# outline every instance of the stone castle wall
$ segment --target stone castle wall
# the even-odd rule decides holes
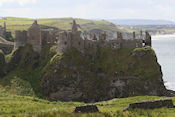
[[[23,46],[27,43],[32,45],[34,50],[35,51],[40,52],[43,45],[52,44],[58,43],[57,44],[58,48],[57,52],[59,53],[63,53],[66,49],[71,48],[75,48],[81,52],[83,52],[85,48],[86,49],[87,49],[95,47],[110,47],[114,49],[127,48],[133,49],[136,48],[141,48],[145,46],[151,46],[151,37],[147,31],[146,34],[145,39],[143,39],[144,37],[141,32],[141,34],[138,36],[134,31],[132,35],[128,34],[126,34],[130,36],[123,35],[121,32],[117,32],[117,38],[113,39],[108,39],[107,41],[107,34],[105,33],[100,33],[98,37],[94,34],[93,33],[92,39],[88,39],[87,36],[85,37],[82,36],[82,32],[80,31],[78,31],[78,26],[75,21],[73,21],[72,30],[70,31],[64,31],[60,32],[50,29],[42,29],[37,23],[37,21],[35,21],[32,25],[28,30],[29,31],[16,31],[15,48],[20,47],[18,46]],[[130,39],[125,39],[122,37],[127,37]]]
[[[0,27],[0,36],[3,36],[4,32],[4,29],[1,25]]]
[[[70,34],[72,33],[67,32],[63,31],[65,32],[61,32],[59,35],[58,46],[59,44],[58,49],[58,53],[60,53],[64,52],[64,50],[68,49],[66,48],[71,48],[71,44],[70,40],[72,35]]]
[[[4,38],[11,38],[12,36],[11,32],[8,32],[6,29],[6,22],[4,22],[4,26],[1,26],[0,24],[0,36]]]
[[[15,34],[15,46],[13,47],[17,48],[21,46],[26,46],[24,45],[28,44],[32,45],[34,51],[39,52],[40,52],[43,45],[51,44],[55,44],[56,42],[56,40],[57,36],[55,31],[50,29],[42,29],[37,23],[37,21],[35,21],[32,25],[28,30],[29,31],[16,31]]]
[[[15,39],[14,48],[19,48],[17,47],[25,46],[27,42],[27,31],[15,31],[16,38]]]
[[[42,41],[42,45],[48,44],[52,44],[56,43],[57,39],[58,34],[57,36],[57,34],[58,33],[53,30],[45,29],[43,29],[45,30],[41,29],[41,35]]]

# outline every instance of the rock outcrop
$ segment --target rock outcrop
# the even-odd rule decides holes
[[[128,97],[132,96],[145,95],[163,96],[168,95],[162,77],[162,73],[161,68],[157,61],[155,53],[149,46],[145,48],[129,49],[125,49],[113,50],[110,48],[99,48],[93,49],[84,53],[79,52],[75,49],[71,49],[67,50],[64,54],[59,55],[55,55],[47,65],[43,72],[41,84],[41,88],[44,96],[52,100],[69,101],[75,101],[94,102],[116,98]]]
[[[126,110],[139,109],[153,109],[166,107],[167,108],[174,108],[174,107],[172,99],[165,99],[163,100],[156,100],[146,101],[134,103],[129,104],[129,105],[126,109]]]

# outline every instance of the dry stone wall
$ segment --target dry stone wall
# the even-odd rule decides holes
[[[172,99],[166,99],[162,100],[156,100],[146,101],[134,103],[129,104],[129,108],[128,106],[126,110],[137,109],[153,109],[166,107],[167,108],[174,108],[173,102]]]

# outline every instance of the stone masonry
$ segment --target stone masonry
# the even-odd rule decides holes
[[[17,48],[21,46],[26,46],[24,45],[28,44],[32,45],[34,51],[39,52],[41,51],[42,46],[49,44],[53,45],[57,43],[56,42],[57,35],[55,34],[58,32],[51,28],[41,28],[44,27],[40,25],[36,22],[38,21],[34,21],[34,22],[30,28],[29,27],[28,31],[22,30],[24,31],[18,31],[20,30],[15,31],[15,44],[14,48]]]
[[[73,28],[69,31],[60,31],[52,29],[42,29],[40,24],[39,26],[36,20],[32,25],[28,30],[29,31],[17,31],[15,32],[16,36],[15,41],[15,48],[17,48],[21,46],[26,46],[24,45],[29,44],[33,46],[33,50],[37,52],[40,52],[43,45],[52,44],[50,45],[57,44],[58,47],[57,52],[59,53],[63,53],[66,49],[71,48],[75,48],[81,52],[84,52],[85,49],[89,49],[95,47],[109,47],[114,49],[127,48],[133,49],[136,48],[141,48],[147,46],[151,46],[151,37],[147,31],[144,36],[141,31],[139,37],[134,31],[132,35],[133,36],[128,36],[128,38],[123,38],[126,37],[121,32],[117,32],[117,38],[111,39],[107,39],[107,35],[106,32],[102,33],[101,32],[98,36],[95,34],[93,34],[92,39],[87,38],[88,36],[84,34],[80,31],[78,29],[79,26],[77,25],[75,20],[73,20],[72,27]]]
[[[127,48],[133,49],[136,48],[141,48],[147,46],[151,46],[151,37],[148,32],[146,32],[146,36],[144,38],[142,32],[141,33],[139,37],[140,38],[136,38],[136,34],[137,33],[133,32],[133,37],[129,39],[124,39],[122,33],[118,32],[117,33],[117,37],[118,38],[114,39],[107,40],[107,35],[105,32],[100,34],[98,38],[97,37],[95,34],[93,35],[92,39],[87,39],[86,37],[82,37],[81,34],[83,32],[78,31],[77,25],[75,21],[75,20],[73,21],[72,30],[70,31],[65,31],[60,33],[59,36],[58,44],[58,48],[57,52],[60,53],[64,52],[66,49],[71,48],[75,48],[83,53],[84,49],[87,49],[95,47],[110,47],[114,49]]]
[[[0,24],[0,36],[4,38],[11,38],[12,36],[10,31],[9,33],[6,29],[6,22],[4,22],[4,26],[1,26]]]

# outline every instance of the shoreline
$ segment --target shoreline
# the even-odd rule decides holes
[[[168,37],[166,36],[171,37],[175,37],[175,33],[171,33],[173,34],[162,34],[150,35],[153,37]]]

